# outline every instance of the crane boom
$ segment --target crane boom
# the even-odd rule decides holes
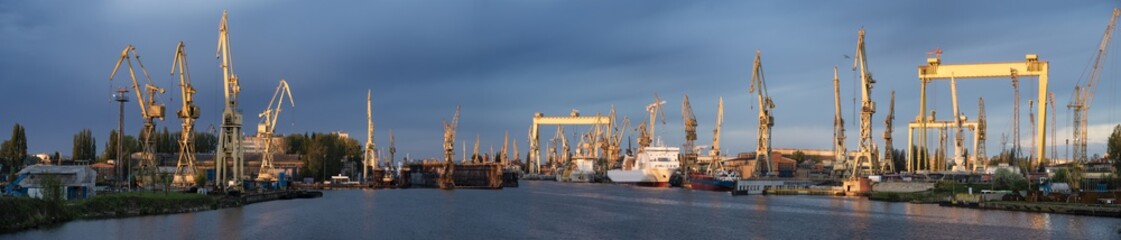
[[[714,127],[713,134],[712,148],[710,154],[709,154],[712,158],[713,163],[717,168],[721,168],[721,146],[720,148],[721,140],[721,131],[723,120],[724,111],[724,106],[722,97],[718,97],[718,106],[716,120]]]
[[[844,123],[841,106],[838,72],[838,68],[835,66],[833,70],[834,76],[833,80],[835,108],[834,125],[834,145],[833,149],[834,159],[833,163],[835,176],[841,176],[845,174],[845,170],[850,164],[848,161],[848,151],[845,145],[846,140],[844,127]]]

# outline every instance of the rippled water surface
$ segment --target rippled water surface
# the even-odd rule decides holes
[[[228,209],[182,214],[112,219],[75,221],[56,226],[0,236],[4,239],[604,239],[968,239],[1121,239],[1121,219],[939,207],[935,205],[875,202],[866,199],[811,196],[730,196],[726,193],[594,184],[569,184],[550,182],[522,182],[522,187],[499,190],[464,190],[446,191],[430,189],[388,190],[342,190],[325,192],[323,198],[275,201]]]

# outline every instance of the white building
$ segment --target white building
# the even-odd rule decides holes
[[[50,177],[55,177],[63,184],[63,198],[68,200],[71,199],[83,199],[92,197],[96,194],[95,187],[95,183],[97,174],[95,170],[87,166],[32,165],[25,168],[16,174],[22,178],[17,183],[21,188],[25,189],[28,196],[35,198],[42,198],[44,191],[44,180]]]

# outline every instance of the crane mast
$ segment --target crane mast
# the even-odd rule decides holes
[[[367,99],[366,103],[367,107],[367,135],[366,142],[364,146],[363,163],[363,174],[362,179],[367,181],[370,168],[377,168],[377,160],[376,145],[374,142],[374,137],[375,130],[372,118],[372,91],[368,89]]]
[[[180,186],[190,186],[195,185],[198,181],[194,178],[198,172],[196,165],[196,157],[195,136],[194,129],[195,123],[200,116],[199,108],[195,105],[193,97],[196,92],[196,90],[191,83],[189,73],[189,69],[186,59],[185,45],[181,40],[176,48],[176,51],[170,73],[173,77],[178,69],[179,74],[182,106],[181,110],[177,112],[177,116],[182,120],[182,127],[179,139],[179,156],[175,172],[173,174],[173,184]]]
[[[655,124],[657,117],[661,116],[662,124],[666,124],[664,114],[663,105],[667,103],[666,101],[660,99],[656,93],[654,102],[646,106],[646,109],[649,114],[649,130],[648,135],[646,135],[647,146],[654,141],[652,137],[655,133]]]
[[[282,108],[284,100],[287,99],[291,107],[294,107],[294,101],[292,97],[288,83],[282,79],[279,83],[275,92],[265,110],[261,112],[258,116],[261,120],[258,126],[257,137],[264,140],[264,151],[262,155],[261,167],[256,181],[269,182],[277,181],[278,172],[273,168],[274,151],[277,149],[273,147],[274,141],[276,123]]]
[[[218,44],[216,55],[219,59],[223,74],[224,98],[224,110],[222,116],[221,131],[219,135],[218,150],[216,158],[216,184],[222,188],[241,189],[236,182],[246,178],[244,171],[244,153],[242,143],[242,115],[238,109],[238,96],[240,89],[238,76],[234,73],[234,69],[232,64],[228,26],[228,12],[224,11],[220,22]]]
[[[848,159],[848,151],[845,145],[846,137],[845,138],[844,121],[842,116],[838,71],[836,65],[833,70],[834,72],[833,84],[834,90],[835,113],[834,120],[834,144],[833,149],[834,159],[833,163],[835,176],[840,176],[844,175],[846,167],[849,166]]]
[[[868,174],[874,174],[879,165],[877,154],[877,150],[872,138],[872,118],[875,111],[875,102],[871,100],[872,89],[875,81],[867,68],[867,63],[865,51],[865,31],[862,27],[858,33],[858,39],[853,68],[855,70],[859,67],[861,82],[861,108],[860,133],[858,146],[859,150],[855,159],[851,177],[855,178],[861,176]],[[866,173],[860,173],[865,160],[870,163],[870,172]]]
[[[122,63],[126,63],[132,83],[132,87],[138,100],[137,102],[141,110],[141,114],[144,121],[144,125],[141,134],[143,156],[139,168],[139,177],[137,180],[141,186],[152,186],[155,180],[157,169],[155,157],[155,139],[153,136],[155,129],[155,119],[164,120],[164,114],[165,106],[158,102],[155,95],[165,93],[165,89],[155,86],[140,59],[140,57],[133,45],[129,44],[123,50],[109,78],[111,82]],[[143,97],[132,63],[134,57],[144,77],[147,81],[143,88],[148,98]]]
[[[773,176],[777,174],[772,164],[771,155],[771,131],[774,124],[774,119],[770,112],[775,106],[767,91],[761,61],[761,51],[757,49],[753,67],[753,72],[749,88],[749,93],[757,93],[758,108],[758,141],[756,153],[756,162],[757,166],[761,162],[767,171],[767,175]],[[758,173],[760,169],[756,167],[754,172]]]
[[[1086,82],[1085,86],[1076,87],[1073,103],[1067,106],[1074,111],[1074,161],[1084,161],[1088,160],[1087,150],[1088,132],[1088,111],[1093,101],[1097,83],[1100,77],[1103,60],[1108,53],[1108,48],[1111,42],[1113,31],[1116,27],[1116,22],[1121,14],[1121,9],[1115,8],[1112,13],[1109,23],[1106,28],[1094,58],[1092,67]]]

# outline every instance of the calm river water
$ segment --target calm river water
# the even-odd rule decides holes
[[[0,236],[4,239],[733,239],[1121,239],[1121,219],[1110,218],[950,208],[928,205],[877,202],[859,198],[808,196],[730,196],[726,193],[594,184],[567,184],[551,182],[522,182],[522,187],[499,190],[467,190],[445,191],[429,189],[389,190],[348,190],[326,191],[323,198],[275,201],[228,209],[182,214],[68,222],[61,225]]]

